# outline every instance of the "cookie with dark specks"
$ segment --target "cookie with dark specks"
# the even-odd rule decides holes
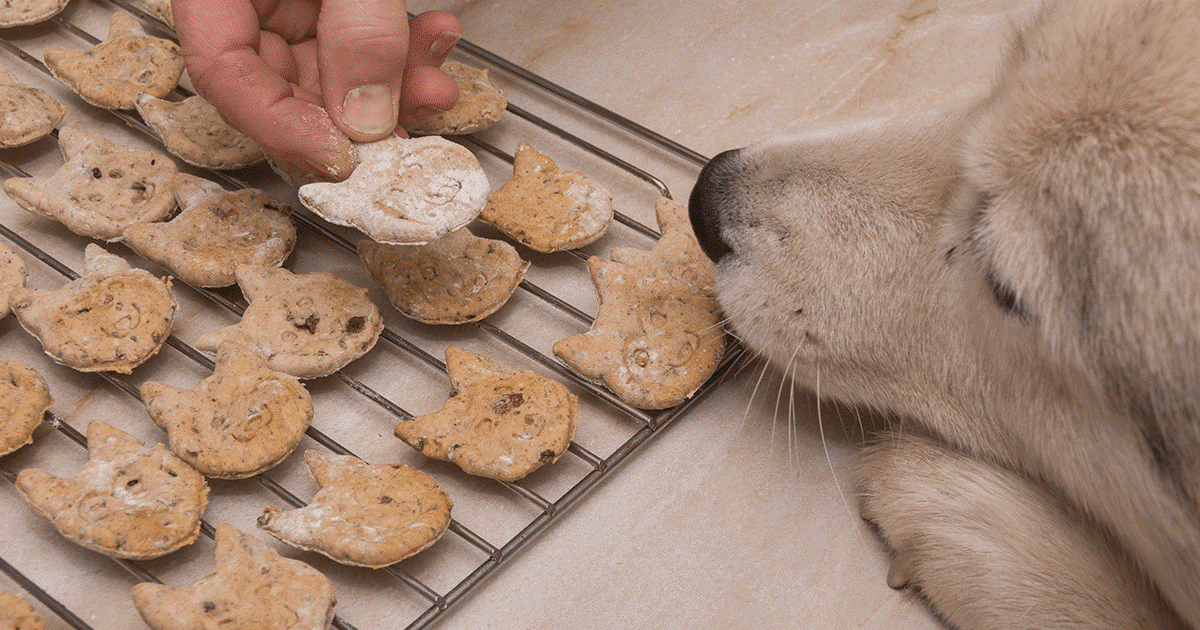
[[[317,378],[331,374],[367,352],[374,346],[383,328],[383,320],[378,308],[367,296],[367,290],[329,272],[297,274],[285,269],[241,265],[236,268],[237,281],[249,303],[239,323],[201,336],[195,346],[205,352],[215,352],[222,343],[228,340],[248,348],[266,361],[271,369],[305,379]]]
[[[450,397],[441,410],[399,422],[395,428],[396,436],[429,457],[451,462],[470,474],[506,481],[516,481],[542,466],[556,461],[567,449],[574,435],[578,411],[578,398],[562,384],[528,370],[506,370],[490,358],[450,346],[446,351],[446,367],[451,384]]]
[[[24,84],[4,69],[0,67],[0,148],[10,148],[29,144],[46,136],[60,123],[65,115],[65,107],[44,91]]]
[[[478,219],[496,227],[509,237],[539,252],[552,252],[582,247],[600,238],[608,228],[614,214],[611,195],[596,182],[582,173],[560,169],[550,158],[537,152],[527,143],[522,142],[517,150],[513,166],[513,177],[490,196]]]
[[[197,94],[180,101],[169,101],[144,93],[137,96],[135,106],[145,123],[159,135],[168,151],[188,163],[198,167],[219,170],[232,170],[257,164],[265,159],[264,149],[252,138],[228,125],[213,106]]]
[[[26,469],[19,473],[15,485],[20,494],[38,516],[51,522],[64,537],[84,547],[112,557],[130,559],[148,559],[160,557],[192,543],[200,533],[200,520],[207,503],[208,488],[202,476],[160,444],[148,448],[134,437],[95,419],[87,428],[88,462],[70,478],[60,478],[35,469]]]
[[[54,76],[78,94],[87,103],[105,109],[134,109],[138,94],[143,93],[162,98],[175,89],[184,69],[184,60],[180,47],[171,40],[149,36],[134,17],[118,10],[112,15],[107,38],[99,44],[87,50],[55,48],[47,49],[44,54],[45,64]]]
[[[358,253],[370,275],[383,286],[390,302],[404,315],[426,324],[456,324],[483,319],[503,306],[520,283],[530,263],[521,259],[514,247],[502,241],[477,237],[464,227],[424,245],[388,245],[366,240],[358,242]]]
[[[241,264],[269,267],[282,266],[296,244],[296,228],[291,218],[292,208],[276,201],[263,191],[250,188],[230,192],[213,182],[179,172],[172,180],[172,189],[182,211],[170,221],[130,226],[122,233],[125,243],[141,256],[163,267],[185,283],[198,287],[222,287],[234,284],[236,267]]]
[[[22,258],[6,245],[0,242],[0,319],[9,313],[9,298],[13,290],[25,287],[28,274],[28,269]]]
[[[454,79],[458,88],[458,99],[454,107],[442,113],[422,120],[409,130],[410,133],[424,135],[464,135],[478,132],[490,127],[498,122],[507,106],[507,102],[500,89],[491,79],[486,69],[474,68],[455,61],[447,61],[440,68]]]
[[[132,589],[133,601],[146,624],[154,630],[189,630],[208,629],[235,630],[326,630],[332,623],[336,599],[333,585],[323,574],[301,561],[283,558],[272,548],[226,523],[216,526],[215,541],[215,571],[185,586],[175,587],[149,582],[137,583]]]
[[[6,0],[0,8],[0,28],[33,24],[47,20],[61,12],[67,5],[70,0]]]
[[[178,170],[174,161],[163,155],[147,149],[116,144],[98,135],[67,127],[59,131],[59,143],[65,162],[50,177],[9,178],[3,182],[3,190],[22,208],[32,213],[59,221],[74,233],[109,242],[120,240],[125,229],[132,225],[164,220],[174,211],[175,203],[170,181]]]
[[[225,342],[218,350],[214,373],[187,390],[152,381],[143,383],[140,392],[149,416],[167,432],[170,450],[207,477],[226,479],[246,478],[272,468],[292,453],[312,421],[314,410],[309,393],[296,377],[271,370],[261,358],[241,346]]]
[[[81,277],[56,290],[16,289],[10,294],[10,305],[21,326],[40,340],[46,353],[57,362],[82,372],[111,371],[127,374],[158,352],[171,330],[177,305],[170,288],[170,278],[157,278],[145,270],[133,268],[123,259],[107,252],[94,243],[85,248],[85,270]]]
[[[610,262],[593,256],[587,263],[601,303],[591,331],[554,343],[553,352],[580,375],[605,385],[621,399],[643,409],[659,409],[677,405],[692,395],[714,372],[726,347],[720,308],[713,291],[712,264],[698,247],[688,222],[686,207],[665,198],[658,202],[657,211],[662,237],[650,252],[623,247],[612,250]]]
[[[371,465],[351,456],[325,454],[310,450],[305,452],[306,461],[320,489],[307,506],[285,511],[273,506],[266,508],[258,520],[258,526],[283,542],[302,549],[315,551],[343,564],[375,568],[391,565],[426,549],[440,538],[449,526],[452,502],[442,486],[424,473],[403,465]]]
[[[53,402],[47,384],[38,372],[19,361],[0,358],[0,456],[12,453],[24,445],[32,443],[32,434]]]

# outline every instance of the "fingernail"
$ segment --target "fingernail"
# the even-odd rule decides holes
[[[462,34],[450,31],[445,31],[436,38],[431,45],[429,51],[430,56],[437,58],[445,57],[451,50],[462,38]]]
[[[341,115],[341,123],[362,134],[373,135],[389,133],[396,128],[397,104],[389,88],[383,85],[368,85],[355,88],[349,91],[344,100]]]

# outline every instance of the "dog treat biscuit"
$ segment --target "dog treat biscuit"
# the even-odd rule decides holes
[[[0,116],[0,148],[10,148],[29,144],[46,136],[62,121],[66,111],[63,105],[42,90],[25,85],[4,69],[0,68]]]
[[[43,630],[44,624],[42,616],[34,610],[24,598],[4,591],[0,591],[0,630]]]
[[[87,103],[105,109],[134,109],[137,96],[142,92],[161,98],[175,89],[184,69],[184,60],[180,47],[172,41],[149,36],[134,18],[119,10],[112,15],[107,39],[91,49],[79,50],[55,48],[47,49],[44,54],[45,64],[54,76],[78,94]]]
[[[0,358],[0,456],[6,455],[31,442],[34,431],[53,402],[47,384],[38,372],[19,361]]]
[[[424,245],[386,245],[363,239],[358,245],[358,253],[371,276],[384,287],[390,302],[404,315],[426,324],[455,324],[479,320],[495,312],[507,301],[521,281],[530,263],[521,259],[514,247],[502,241],[476,237],[464,227]]]
[[[203,629],[244,630],[280,629],[295,630],[325,630],[332,624],[336,599],[332,582],[317,570],[302,562],[282,557],[272,548],[226,523],[217,525],[215,535],[214,572],[188,585],[175,587],[149,582],[137,583],[132,589],[132,598],[143,619],[152,630],[192,630]]]
[[[228,125],[213,106],[199,96],[192,96],[178,102],[169,101],[142,93],[135,100],[136,109],[146,123],[159,135],[168,151],[194,166],[219,170],[232,170],[256,164],[266,159],[262,146],[248,136]]]
[[[299,166],[266,152],[266,162],[275,173],[286,183],[295,189],[306,184],[320,182],[334,182],[329,178],[323,178],[304,169]]]
[[[56,290],[15,289],[10,296],[10,306],[21,325],[40,340],[47,354],[60,363],[81,371],[114,371],[127,373],[157,353],[170,331],[177,305],[169,288],[171,280],[157,278],[143,270],[131,268],[126,261],[90,243],[85,250],[85,268],[83,276]]]
[[[506,370],[490,358],[452,347],[446,349],[447,372],[451,382],[450,398],[441,410],[400,422],[395,426],[395,435],[427,456],[454,463],[467,473],[505,481],[515,481],[546,464],[554,462],[565,452],[574,436],[578,410],[578,398],[560,383],[527,370]]]
[[[87,428],[88,462],[70,478],[60,478],[35,469],[21,470],[16,481],[17,489],[36,515],[51,522],[64,537],[84,547],[112,557],[130,559],[147,559],[160,557],[192,543],[200,532],[200,520],[207,503],[208,488],[202,476],[160,444],[148,448],[135,438],[99,420],[93,420]]]
[[[593,256],[589,261],[589,269],[601,303],[591,331],[554,343],[553,352],[583,377],[602,383],[624,401],[644,409],[661,409],[682,403],[714,373],[726,346],[720,308],[713,293],[711,264],[699,249],[686,221],[686,207],[665,199],[658,202],[659,220],[664,235],[650,252],[624,248],[613,249],[610,263]]]
[[[383,320],[378,308],[367,296],[367,290],[329,272],[297,274],[285,269],[239,265],[236,270],[237,281],[249,304],[238,324],[205,334],[197,340],[196,346],[203,351],[215,352],[223,341],[230,340],[251,350],[263,358],[271,369],[305,379],[319,378],[337,371],[372,348],[383,330]]]
[[[61,12],[67,5],[70,0],[6,0],[0,7],[0,28],[33,24],[44,21]]]
[[[484,130],[498,122],[507,105],[507,101],[498,87],[490,78],[486,69],[478,69],[453,61],[447,61],[440,68],[455,80],[458,88],[458,99],[454,107],[442,113],[418,122],[409,132],[424,135],[464,135]]]
[[[12,291],[25,286],[28,273],[28,269],[22,258],[5,245],[0,242],[0,319],[9,313],[9,298]]]
[[[126,374],[158,352],[170,332],[177,304],[170,290],[170,278],[159,279],[145,270],[132,268],[126,261],[90,243],[85,250],[85,268],[83,276],[56,290],[15,289],[10,296],[10,305],[21,326],[40,340],[46,353],[59,363],[83,372],[114,371]]]
[[[474,155],[464,147],[436,136],[408,139],[393,137],[380,141],[355,145],[360,163],[348,180],[338,183],[317,182],[303,185],[298,190],[299,198],[304,205],[332,223],[358,228],[375,241],[400,244],[424,243],[463,226],[475,219],[486,202],[490,187],[486,175]]]
[[[168,222],[132,225],[123,232],[124,242],[139,255],[163,267],[185,283],[198,287],[225,287],[235,283],[235,269],[240,264],[273,267],[281,266],[290,254],[296,242],[296,228],[290,217],[292,208],[275,201],[263,191],[248,188],[230,193],[214,182],[179,172],[172,180],[172,189],[182,212]]]
[[[296,377],[270,370],[262,359],[243,347],[228,342],[219,346],[214,372],[191,389],[186,390],[155,382],[144,382],[140,390],[143,402],[151,419],[167,432],[169,449],[208,478],[239,479],[253,476],[278,464],[294,450],[311,422],[315,411],[309,394]]]
[[[285,511],[273,506],[267,507],[258,520],[258,526],[283,542],[306,550],[315,551],[343,564],[377,568],[396,563],[427,548],[440,538],[449,525],[452,503],[444,489],[426,474],[403,465],[370,465],[352,456],[325,454],[311,450],[305,452],[306,461],[320,489],[309,504],[301,508]]]
[[[608,192],[582,173],[561,170],[551,159],[537,152],[527,143],[521,142],[515,157],[512,178],[499,189],[491,194],[484,209],[479,216],[480,220],[493,225],[510,237],[538,252],[550,252],[579,248],[595,241],[605,232],[613,217],[612,199]]]
[[[172,29],[175,27],[174,22],[173,13],[170,0],[130,0],[130,3],[163,22]]]
[[[164,155],[146,149],[115,144],[100,136],[67,127],[59,132],[59,145],[66,161],[50,177],[10,178],[4,181],[3,189],[16,203],[29,212],[58,221],[77,234],[111,242],[119,240],[124,229],[131,225],[159,221],[169,217],[175,206],[170,182],[177,171],[175,163]]]

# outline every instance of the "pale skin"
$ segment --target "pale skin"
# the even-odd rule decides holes
[[[425,12],[408,21],[405,0],[173,0],[175,23],[192,83],[200,95],[215,106],[228,123],[259,141],[271,154],[315,172],[339,180],[347,178],[356,165],[350,143],[376,141],[394,133],[406,135],[403,129],[453,106],[458,95],[454,80],[438,69],[461,36],[461,23],[451,14],[438,11]]]

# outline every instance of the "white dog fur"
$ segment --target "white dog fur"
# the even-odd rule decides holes
[[[824,395],[890,412],[895,426],[866,449],[855,479],[863,513],[895,553],[889,584],[916,588],[949,624],[962,628],[1200,628],[1200,1],[1078,0],[1050,2],[1019,30],[989,95],[970,108],[895,119],[830,133],[774,140],[721,155],[705,169],[693,192],[691,210],[698,237],[716,264],[717,290],[732,327],[742,341]]]

